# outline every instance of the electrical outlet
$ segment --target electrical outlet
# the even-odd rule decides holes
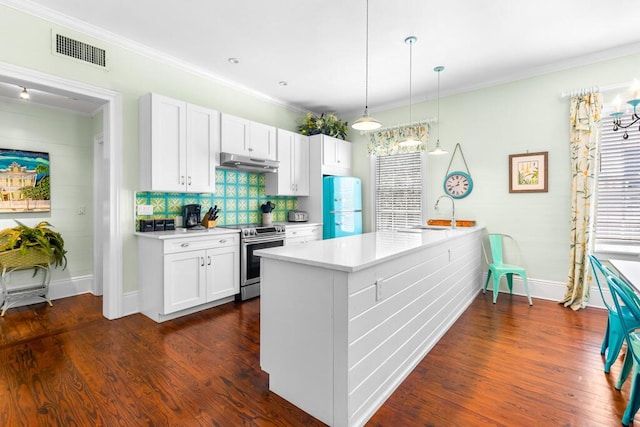
[[[83,205],[82,205],[78,207],[77,215],[85,215],[86,213],[86,207]]]
[[[137,208],[137,214],[140,215],[153,215],[153,205],[138,205]]]
[[[378,301],[382,299],[383,297],[382,284],[383,286],[384,279],[381,278],[376,280],[376,301]]]

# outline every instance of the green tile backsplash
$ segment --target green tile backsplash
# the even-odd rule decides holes
[[[139,219],[166,218],[174,218],[182,213],[182,206],[189,204],[201,204],[203,215],[209,208],[215,205],[222,210],[217,222],[218,225],[224,225],[258,223],[261,221],[261,215],[260,206],[268,200],[272,201],[276,206],[273,219],[278,222],[286,222],[288,211],[297,209],[297,197],[285,196],[265,196],[265,176],[261,174],[239,171],[218,169],[216,173],[216,192],[211,194],[140,192],[136,193],[136,205],[149,204],[153,206],[155,213],[151,216],[136,216],[136,229],[139,229]]]

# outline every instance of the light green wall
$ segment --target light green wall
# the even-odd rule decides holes
[[[569,204],[568,99],[560,99],[560,93],[571,89],[631,81],[640,67],[640,55],[571,69],[441,99],[441,143],[452,152],[456,142],[461,143],[475,182],[475,189],[471,196],[456,203],[457,217],[463,219],[477,219],[491,230],[509,233],[518,239],[533,278],[565,282],[568,265]],[[294,131],[300,113],[185,72],[122,48],[98,41],[7,7],[0,5],[0,39],[6,41],[0,47],[0,59],[5,62],[120,92],[123,97],[124,122],[123,137],[123,189],[121,193],[125,292],[137,289],[136,241],[133,235],[133,199],[138,187],[138,96],[148,92],[154,92]],[[549,192],[540,194],[508,194],[508,155],[528,151],[549,151]],[[51,29],[107,49],[109,72],[51,54]],[[446,158],[429,159],[429,216],[433,217],[433,200],[442,193],[441,183],[448,162]],[[347,138],[354,142],[354,174],[362,179],[367,191],[369,184],[369,165],[363,136],[353,133]],[[373,114],[387,125],[407,122],[408,110],[404,108]],[[413,106],[413,117],[435,117],[435,101]],[[446,74],[441,88],[446,92]],[[364,210],[367,225],[370,212]]]
[[[0,214],[0,229],[14,227],[16,219],[28,225],[34,225],[41,221],[48,221],[64,238],[68,261],[67,270],[55,269],[52,279],[83,276],[93,274],[93,211],[92,207],[93,181],[92,120],[88,117],[49,108],[42,108],[26,102],[0,100],[0,148],[12,148],[43,152],[48,152],[50,157],[51,209],[50,213],[24,213]],[[78,215],[79,207],[86,207],[85,215]]]
[[[452,96],[440,98],[440,142],[451,153],[446,156],[428,156],[428,198],[429,218],[450,216],[448,203],[442,214],[434,212],[433,205],[436,198],[443,193],[442,182],[455,144],[460,142],[474,181],[474,192],[466,198],[456,201],[456,218],[461,219],[474,219],[486,226],[489,231],[511,234],[519,243],[529,275],[535,279],[565,282],[568,271],[570,208],[570,164],[568,140],[569,136],[569,98],[561,98],[561,93],[582,87],[603,86],[631,81],[637,76],[640,69],[640,54],[611,60]],[[549,193],[513,194],[508,193],[508,155],[530,152],[549,151]],[[368,208],[370,186],[368,158],[366,152],[366,137],[352,131],[348,138],[354,143],[354,174],[363,179],[363,190],[366,194],[365,204]],[[408,122],[408,107],[371,114],[386,126]],[[413,120],[437,117],[435,101],[413,105]],[[461,170],[460,156],[456,156],[452,170]],[[431,144],[435,144],[436,123],[431,132]],[[371,213],[368,209],[365,213],[365,223],[368,228]],[[615,93],[605,93],[605,102],[612,99]],[[441,88],[445,89],[446,74]]]
[[[9,63],[116,91],[122,94],[123,104],[123,188],[121,196],[121,207],[123,250],[124,292],[137,290],[137,252],[136,239],[132,232],[134,228],[133,202],[135,193],[138,189],[138,99],[143,93],[153,92],[293,131],[301,113],[266,100],[256,98],[199,76],[182,71],[126,49],[99,41],[5,6],[0,6],[0,40],[6,41],[0,45],[0,60]],[[51,35],[52,29],[65,35],[107,49],[108,71],[73,60],[51,54]]]

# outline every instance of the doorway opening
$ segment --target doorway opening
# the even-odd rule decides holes
[[[123,316],[122,238],[120,226],[120,197],[122,186],[121,178],[122,152],[122,96],[117,92],[25,68],[0,62],[0,81],[31,88],[67,98],[89,101],[102,106],[102,134],[97,136],[94,141],[94,165],[97,160],[99,165],[94,171],[94,186],[95,190],[94,201],[94,278],[93,293],[103,294],[103,315],[109,319],[114,319]]]

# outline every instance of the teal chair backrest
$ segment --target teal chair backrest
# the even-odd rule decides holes
[[[604,293],[602,289],[602,285],[600,282],[599,276],[603,277],[603,281],[606,281],[607,276],[612,274],[612,272],[601,264],[601,263],[594,255],[588,255],[590,262],[592,271],[597,285],[602,299],[605,305],[609,311],[615,312],[615,307],[612,307],[610,302],[606,300]]]
[[[640,322],[640,299],[635,292],[629,285],[619,278],[609,274],[606,279],[613,298],[614,303],[618,313],[622,313],[621,308],[621,301],[636,321]],[[635,359],[639,362],[640,354],[636,354],[632,349],[633,348],[629,340],[628,333],[631,332],[630,325],[625,325],[625,316],[619,315],[620,322],[625,332],[625,337],[633,355]]]
[[[494,264],[503,264],[503,234],[489,234],[488,236],[491,250],[492,258]]]

